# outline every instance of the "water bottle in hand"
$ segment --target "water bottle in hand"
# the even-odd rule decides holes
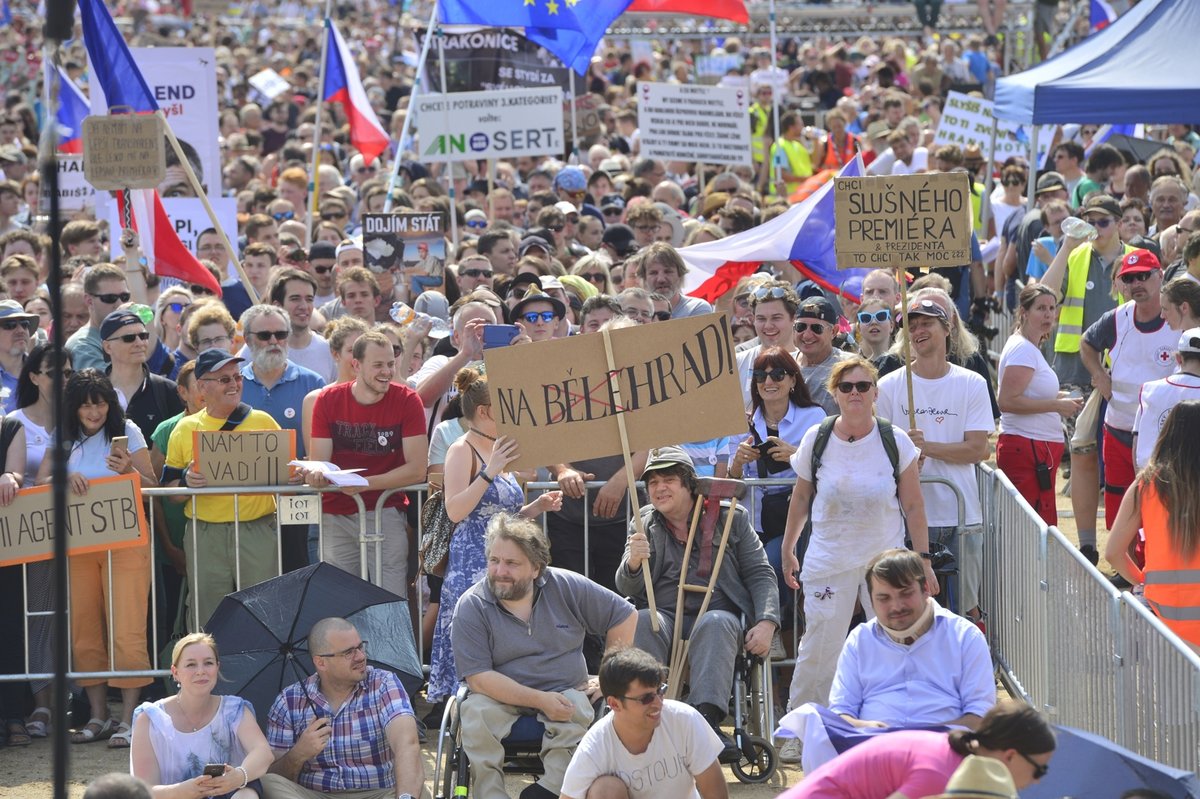
[[[1070,216],[1063,220],[1061,227],[1065,235],[1070,237],[1087,241],[1094,241],[1098,236],[1096,227],[1082,219],[1072,216]]]

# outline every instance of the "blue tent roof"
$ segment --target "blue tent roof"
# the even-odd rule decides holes
[[[1074,123],[1113,124],[1150,123],[1159,124],[1200,122],[1200,3],[1195,0],[1143,0],[1110,25],[1057,56],[1033,68],[997,81],[994,113],[999,119],[1036,124]]]

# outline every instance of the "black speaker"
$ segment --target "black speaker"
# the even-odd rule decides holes
[[[75,1],[71,0],[45,0],[46,21],[43,30],[44,38],[61,42],[73,38]]]

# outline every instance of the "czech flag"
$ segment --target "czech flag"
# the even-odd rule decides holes
[[[44,59],[44,77],[48,88],[54,70],[58,72],[59,86],[59,106],[56,113],[58,146],[58,152],[69,154],[82,154],[82,126],[84,118],[90,114],[88,101],[80,89],[73,83],[65,71],[51,64],[50,59]]]
[[[625,11],[632,12],[663,14],[681,14],[710,17],[718,19],[725,19],[744,24],[749,23],[749,15],[743,0],[635,0]]]
[[[326,18],[327,40],[327,54],[323,96],[324,102],[340,102],[349,119],[351,144],[363,154],[365,164],[370,165],[390,144],[388,135],[380,123],[365,94],[357,67],[343,39],[330,18]]]
[[[79,0],[84,40],[95,79],[109,109],[123,106],[137,113],[157,113],[159,109],[125,42],[102,0]],[[143,255],[151,272],[186,283],[205,286],[219,296],[221,292],[219,283],[213,276],[180,241],[155,189],[135,189],[116,193],[122,208],[129,204],[134,229],[138,231]],[[64,78],[64,90],[69,82]]]
[[[1116,20],[1118,15],[1107,0],[1090,0],[1090,30],[1093,32],[1101,30]]]
[[[857,288],[868,269],[838,269],[835,248],[834,202],[834,181],[830,180],[801,202],[768,222],[733,236],[680,249],[679,253],[690,269],[684,277],[684,293],[712,302],[734,287],[739,279],[754,272],[762,263],[789,261],[802,273],[823,288],[844,294],[857,301]],[[861,156],[857,156],[838,172],[838,177],[857,177],[864,173]]]

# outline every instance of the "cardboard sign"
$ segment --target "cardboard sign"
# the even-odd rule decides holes
[[[429,51],[425,66],[421,73],[424,80],[423,92],[442,92],[439,58],[444,55],[446,67],[446,82],[451,92],[494,91],[517,88],[557,86],[565,94],[570,88],[570,70],[556,57],[544,48],[509,29],[485,29],[448,33]]]
[[[992,101],[956,92],[949,92],[942,116],[937,129],[931,150],[943,145],[954,144],[964,149],[969,146],[977,146],[985,156],[989,148],[994,117]],[[998,127],[995,156],[995,163],[1002,163],[1012,155],[1028,158],[1031,136],[1031,128],[1018,123],[1001,120]],[[1039,157],[1038,164],[1043,165],[1054,134],[1055,125],[1042,125],[1038,134]]]
[[[421,161],[426,162],[444,162],[490,158],[508,158],[520,156],[562,155],[565,148],[561,90],[556,87],[485,92],[466,92],[447,95],[420,95],[416,101],[421,137]]]
[[[106,190],[157,188],[166,176],[165,141],[157,116],[124,114],[113,116],[89,116],[84,118],[82,128],[84,172],[87,180],[94,188]]]
[[[207,479],[208,486],[275,486],[287,484],[290,473],[289,462],[295,458],[295,430],[280,430],[226,431],[194,431],[195,468]]]
[[[497,414],[498,433],[518,440],[520,457],[511,467],[522,469],[622,453],[617,415],[624,414],[631,451],[745,432],[746,419],[727,315],[713,314],[614,330],[610,333],[615,369],[609,372],[602,334],[585,334],[551,341],[489,349],[484,352],[493,412]]]
[[[972,227],[969,182],[965,172],[896,176],[835,178],[835,218],[837,263],[839,268],[950,267],[968,264],[971,260],[970,242]]]
[[[639,126],[642,157],[667,161],[693,161],[728,164],[747,164],[751,162],[751,141],[748,90],[738,88],[641,82],[639,86]]]
[[[586,94],[575,99],[575,118],[581,140],[599,136],[602,132],[599,110],[603,99],[593,94]],[[574,132],[572,128],[571,111],[571,103],[569,99],[563,104],[564,124],[565,135],[568,141],[574,141]]]
[[[362,218],[364,259],[367,267],[388,270],[403,268],[407,274],[439,276],[444,273],[445,255],[445,241],[442,226],[442,213],[411,212],[391,214],[364,214]]]
[[[51,487],[47,485],[21,490],[0,516],[0,565],[6,566],[52,559],[55,534],[65,531],[68,536],[68,554],[74,555],[148,544],[148,528],[142,502],[139,477],[136,473],[89,480],[89,491],[81,496],[67,491],[67,519],[62,524],[54,519]]]
[[[291,84],[271,68],[267,68],[251,76],[248,81],[254,91],[268,103],[291,89]]]
[[[97,190],[86,181],[82,156],[65,155],[60,153],[57,158],[58,174],[58,196],[60,209],[67,211],[93,210],[96,206]],[[40,197],[40,211],[47,213],[49,208],[48,197],[44,192]],[[43,189],[48,188],[43,181]]]

